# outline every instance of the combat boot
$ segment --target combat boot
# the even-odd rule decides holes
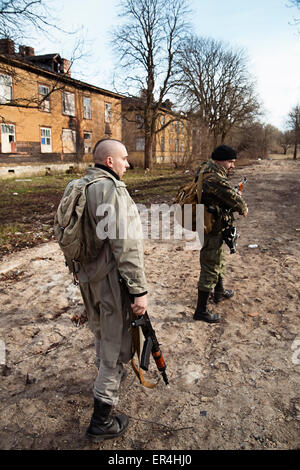
[[[93,414],[91,418],[90,424],[86,432],[86,437],[90,440],[94,442],[100,442],[105,439],[115,438],[120,436],[124,433],[128,426],[129,420],[127,416],[123,414],[120,414],[116,416],[110,416],[112,405],[106,403],[98,399],[94,398],[94,410]]]
[[[211,313],[207,308],[207,304],[209,295],[209,292],[201,291],[198,288],[198,295],[197,306],[192,319],[197,320],[204,321],[210,323],[218,323],[220,320],[219,316],[220,315]]]
[[[219,275],[217,284],[216,285],[214,291],[214,296],[213,298],[215,303],[218,303],[222,301],[230,298],[234,296],[234,290],[224,289],[223,284],[223,280],[221,276]]]

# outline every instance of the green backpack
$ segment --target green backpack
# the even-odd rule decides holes
[[[59,204],[54,220],[54,233],[57,241],[64,255],[66,264],[71,272],[75,276],[74,281],[79,268],[79,263],[83,261],[87,262],[92,261],[95,256],[95,252],[88,247],[84,239],[83,224],[86,202],[86,190],[89,185],[106,177],[102,176],[91,181],[87,181],[84,177],[70,182],[66,188],[63,196]]]

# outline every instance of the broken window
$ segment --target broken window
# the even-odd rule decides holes
[[[110,123],[111,121],[111,104],[109,103],[105,103],[105,121],[106,123]]]
[[[39,96],[40,106],[40,110],[48,112],[50,112],[50,98],[49,94],[50,92],[50,88],[47,86],[43,85],[39,85]]]
[[[1,127],[1,152],[3,153],[7,153],[16,152],[15,126],[12,124],[2,124]]]
[[[75,97],[74,93],[64,91],[62,94],[62,106],[63,114],[65,114],[71,116],[75,116]]]
[[[84,153],[87,154],[92,153],[92,133],[90,132],[84,132]]]
[[[163,136],[161,139],[161,151],[164,152],[165,150],[165,139]]]
[[[62,132],[62,147],[63,153],[76,153],[76,131],[69,129],[63,129]]]
[[[91,101],[90,97],[83,97],[83,102],[84,118],[87,119],[91,119]]]
[[[2,74],[0,74],[0,103],[3,104],[10,102],[12,99],[12,77],[8,75]]]

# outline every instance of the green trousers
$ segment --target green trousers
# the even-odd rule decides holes
[[[198,285],[199,290],[207,292],[211,291],[217,284],[219,275],[223,278],[226,274],[225,257],[225,252],[224,245],[221,232],[216,233],[204,235],[204,244],[200,252],[200,265],[201,269],[199,278]]]

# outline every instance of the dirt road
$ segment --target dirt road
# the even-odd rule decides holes
[[[76,326],[70,319],[75,314],[81,315],[83,308],[78,290],[72,283],[63,263],[62,255],[54,241],[7,256],[0,266],[0,404],[0,449],[174,449],[295,449],[300,447],[300,326],[299,313],[300,285],[299,281],[300,263],[300,162],[286,161],[263,161],[246,169],[236,171],[236,180],[246,174],[249,181],[244,193],[250,209],[248,219],[238,218],[237,223],[241,234],[236,255],[228,255],[226,286],[235,289],[234,299],[211,308],[222,316],[221,324],[213,325],[193,321],[192,316],[196,301],[197,282],[199,274],[199,251],[185,249],[185,242],[145,240],[145,257],[150,299],[149,311],[166,360],[170,384],[167,388],[161,380],[156,390],[141,388],[129,364],[127,378],[121,389],[118,410],[127,412],[131,419],[128,431],[120,439],[92,445],[83,438],[92,411],[92,387],[95,376],[93,338],[86,324]],[[152,362],[147,378],[154,380],[159,376]]]

